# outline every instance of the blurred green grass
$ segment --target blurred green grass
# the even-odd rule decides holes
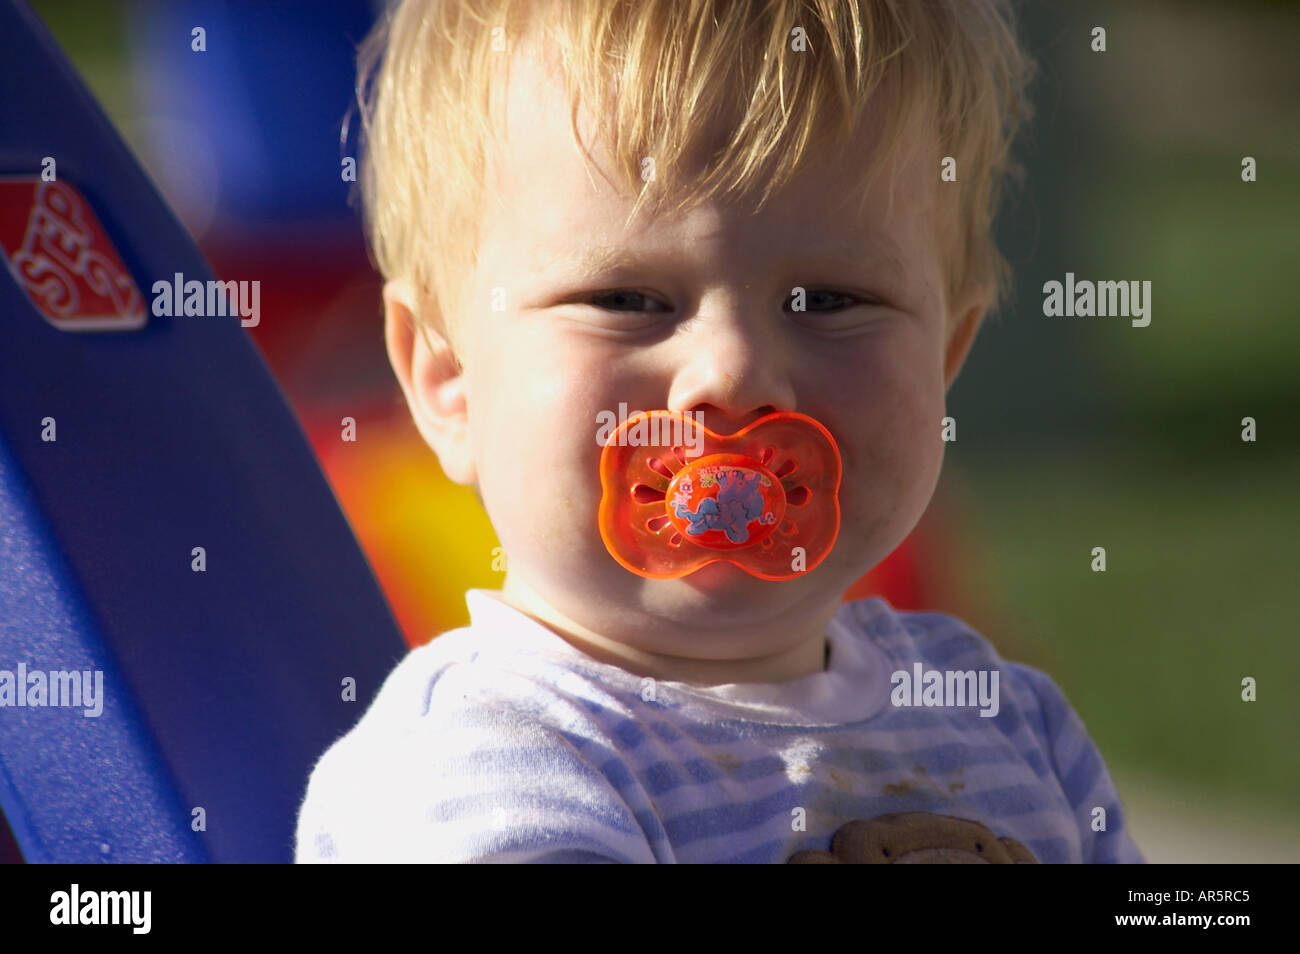
[[[1270,414],[1287,436],[1297,437],[1295,362],[1300,350],[1300,312],[1295,303],[1296,210],[1300,208],[1300,163],[1261,156],[1260,182],[1242,183],[1236,154],[1194,155],[1180,153],[1124,169],[1124,176],[1100,175],[1087,186],[1091,200],[1074,239],[1087,271],[1078,276],[1152,281],[1152,324],[1138,330],[1122,320],[1100,319],[1104,326],[1077,337],[1094,366],[1106,368],[1105,390],[1129,417],[1142,417],[1176,433],[1182,442],[1210,436],[1200,424],[1223,409],[1229,418]]]
[[[123,57],[126,46],[126,3],[122,0],[27,0],[28,4],[51,32],[106,112],[120,128],[124,120],[129,120],[134,112],[130,77],[125,68]]]
[[[950,462],[972,499],[963,521],[983,562],[981,573],[1010,629],[1005,640],[1025,661],[1048,670],[1079,713],[1109,764],[1157,773],[1271,802],[1293,814],[1300,801],[1300,647],[1297,643],[1294,497],[1300,482],[1300,456],[1263,458],[1259,464],[1210,459],[1195,467],[1180,467],[1164,453],[1117,453],[1094,447],[1058,448],[998,461]],[[1257,681],[1258,702],[1241,702],[1241,679],[1249,675]],[[1107,572],[1091,571],[1092,547],[1106,547]]]

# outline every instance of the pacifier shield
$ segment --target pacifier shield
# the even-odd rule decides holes
[[[610,435],[602,451],[600,465],[602,494],[597,525],[607,549],[617,562],[636,574],[653,579],[679,578],[714,562],[727,561],[762,579],[783,580],[799,576],[818,565],[830,551],[838,534],[841,464],[838,449],[828,430],[808,415],[781,411],[764,417],[730,436],[718,435],[687,414],[658,410],[632,414]]]

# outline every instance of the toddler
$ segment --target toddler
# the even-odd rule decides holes
[[[946,393],[1009,278],[990,229],[1031,70],[1002,0],[849,0],[838,2],[404,0],[363,44],[360,68],[366,139],[361,181],[369,240],[383,274],[388,353],[416,424],[450,479],[476,489],[508,557],[502,590],[468,592],[471,626],[444,634],[402,659],[356,726],[315,765],[297,823],[297,861],[552,862],[1141,862],[1105,764],[1077,715],[1048,675],[1000,657],[985,639],[951,615],[897,611],[880,597],[846,604],[842,594],[900,544],[925,511],[941,471]]]

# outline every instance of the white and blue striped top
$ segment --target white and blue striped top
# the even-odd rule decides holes
[[[879,596],[842,606],[828,628],[831,659],[827,671],[778,684],[740,684],[703,688],[675,682],[654,683],[587,657],[540,624],[483,590],[468,591],[471,626],[446,633],[402,659],[358,724],[330,747],[313,770],[297,823],[297,862],[783,862],[800,849],[829,850],[831,835],[845,822],[901,812],[922,812],[980,822],[998,838],[1016,839],[1041,862],[1141,863],[1143,858],[1125,829],[1122,808],[1104,761],[1072,708],[1048,675],[1002,660],[987,641],[950,615],[896,611]],[[919,664],[927,671],[999,671],[998,714],[982,717],[977,706],[896,706],[890,676]]]

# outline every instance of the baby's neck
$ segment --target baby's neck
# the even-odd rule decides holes
[[[744,683],[779,683],[828,671],[831,645],[824,634],[835,606],[810,623],[807,637],[784,651],[771,655],[738,659],[701,659],[650,652],[599,634],[566,617],[526,585],[512,585],[508,575],[505,589],[494,592],[494,596],[542,625],[579,652],[597,662],[618,667],[638,677],[683,683],[699,687]]]

